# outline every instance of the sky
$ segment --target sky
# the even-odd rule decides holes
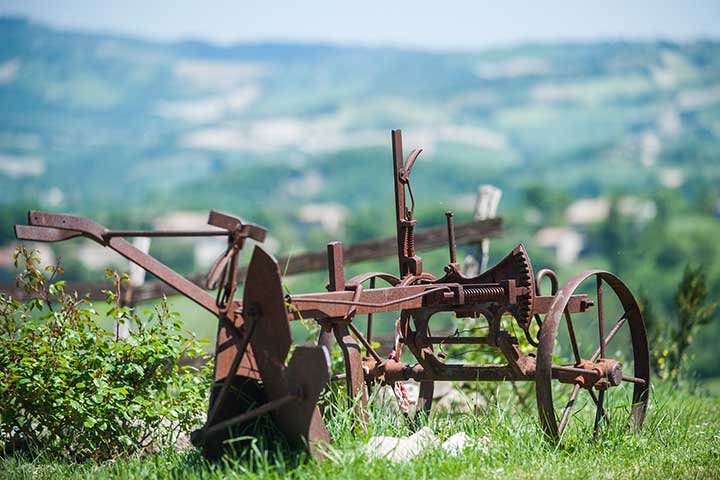
[[[0,0],[0,15],[22,15],[38,22],[64,29],[117,33],[164,41],[187,39],[201,39],[221,44],[265,41],[316,42],[349,45],[390,46],[438,50],[478,48],[509,45],[526,42],[591,41],[606,39],[646,40],[659,38],[682,41],[704,38],[720,38],[720,0],[667,0],[543,1],[401,0],[325,1],[161,0],[100,1],[96,0]]]

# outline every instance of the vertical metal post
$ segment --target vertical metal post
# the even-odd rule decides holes
[[[344,267],[342,245],[341,241],[332,242],[327,245],[328,265],[329,282],[327,287],[328,291],[340,291],[345,289]],[[332,324],[329,322],[321,325],[321,330],[318,341],[318,346],[324,346],[330,354],[333,344],[334,334]]]
[[[372,312],[367,315],[367,328],[366,337],[368,342],[372,343],[373,333],[373,314]],[[370,280],[369,288],[374,289],[376,285],[376,278],[372,277]],[[369,349],[367,350],[365,355],[370,355]]]
[[[600,347],[600,358],[602,359],[606,358],[605,336],[604,329],[603,295],[602,283],[602,279],[599,274],[596,276],[597,298],[598,326],[599,331]]]
[[[342,242],[335,241],[328,243],[327,248],[328,262],[329,280],[328,291],[341,291],[345,289],[344,267],[344,263],[342,246]]]
[[[346,382],[351,404],[356,400],[361,400],[355,409],[360,419],[366,420],[367,392],[365,388],[364,373],[362,366],[362,356],[360,347],[351,334],[347,323],[343,321],[343,317],[327,318],[327,323],[323,328],[319,342],[320,346],[325,342],[332,342],[326,338],[334,334],[337,342],[343,353],[346,373]],[[342,242],[330,242],[327,247],[329,279],[328,291],[340,291],[345,290],[344,265],[343,259]]]
[[[451,264],[457,264],[456,243],[454,227],[453,212],[448,210],[445,214],[446,215],[448,236],[448,242],[450,261]]]
[[[400,180],[400,174],[404,165],[402,138],[402,133],[400,129],[396,129],[391,132],[392,145],[394,184],[396,211],[396,220],[398,251],[400,277],[403,278],[409,273],[408,264],[406,260],[408,253],[406,250],[407,227],[404,223],[407,214],[405,198],[405,189],[404,185]]]

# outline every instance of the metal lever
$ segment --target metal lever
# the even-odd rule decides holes
[[[255,224],[243,222],[239,217],[214,210],[209,213],[208,224],[214,226],[230,231],[239,231],[241,236],[245,238],[250,238],[258,242],[262,242],[265,240],[267,229]]]
[[[82,235],[81,232],[70,230],[64,230],[48,227],[40,227],[20,225],[15,225],[15,235],[18,240],[24,240],[42,242],[54,242],[61,241],[77,237]]]
[[[407,184],[409,181],[409,177],[413,166],[418,156],[422,153],[423,149],[415,149],[412,150],[399,174],[399,179],[403,184]]]

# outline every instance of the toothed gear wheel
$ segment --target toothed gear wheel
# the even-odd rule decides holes
[[[481,283],[499,283],[505,280],[515,280],[516,286],[527,288],[527,293],[523,295],[518,296],[516,318],[521,327],[526,327],[530,322],[534,307],[535,289],[532,265],[524,246],[520,244],[509,254],[503,259],[491,268],[475,279]]]

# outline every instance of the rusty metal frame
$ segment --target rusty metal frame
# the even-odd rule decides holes
[[[290,347],[290,334],[277,262],[257,245],[248,270],[250,279],[246,284],[243,303],[234,298],[237,285],[237,255],[248,238],[260,243],[265,239],[266,229],[257,225],[243,222],[240,218],[215,211],[210,211],[208,223],[220,230],[162,230],[158,231],[112,230],[83,217],[45,212],[31,211],[28,215],[28,225],[16,225],[15,232],[17,239],[44,242],[55,242],[83,236],[113,250],[150,273],[218,318],[214,379],[205,427],[193,432],[192,441],[210,457],[217,457],[224,449],[223,441],[237,435],[238,429],[269,412],[289,443],[298,448],[308,448],[315,456],[322,456],[322,444],[330,440],[316,406],[320,393],[329,379],[329,361],[321,347],[298,347],[286,367],[285,361]],[[207,279],[208,288],[218,288],[215,297],[148,254],[142,252],[123,238],[135,236],[170,237],[227,236],[228,247],[212,267]]]
[[[377,382],[391,385],[408,380],[421,382],[416,419],[430,414],[434,381],[535,381],[540,421],[549,439],[560,439],[569,419],[570,410],[580,390],[586,390],[597,407],[594,433],[597,437],[601,420],[609,417],[603,406],[606,391],[627,382],[634,386],[631,422],[636,429],[643,425],[650,386],[647,338],[642,316],[633,295],[619,279],[608,272],[595,270],[578,274],[560,287],[556,273],[544,268],[536,277],[524,245],[519,245],[492,268],[470,278],[462,274],[457,259],[453,212],[446,212],[449,260],[442,277],[423,270],[422,258],[415,251],[415,204],[410,177],[422,149],[414,149],[405,160],[400,129],[391,131],[399,276],[381,272],[368,272],[346,280],[341,242],[327,244],[328,284],[326,292],[284,295],[277,260],[256,245],[247,272],[242,301],[235,299],[238,282],[238,253],[248,238],[263,242],[266,229],[213,210],[207,222],[219,229],[212,231],[112,231],[86,218],[42,212],[30,212],[27,226],[15,226],[18,239],[53,242],[84,236],[123,255],[216,316],[219,320],[214,381],[206,425],[193,434],[192,441],[210,456],[219,454],[224,440],[238,434],[256,418],[269,413],[290,444],[322,457],[322,444],[331,442],[316,403],[324,386],[330,379],[327,352],[336,340],[344,356],[346,387],[360,421],[366,420],[367,386]],[[207,276],[207,287],[218,290],[215,297],[157,260],[133,247],[123,236],[203,236],[226,235],[229,244]],[[405,345],[415,358],[413,365],[399,361],[399,350],[386,359],[372,346],[373,314],[392,311],[399,312],[397,350]],[[450,364],[434,347],[443,344],[485,345],[496,348],[506,360],[505,364]],[[452,312],[458,318],[476,318],[487,321],[487,332],[481,336],[447,337],[432,335],[431,318],[439,312]],[[593,309],[597,310],[599,347],[590,358],[581,358],[571,316]],[[317,347],[298,347],[288,365],[286,360],[291,344],[289,321],[312,318],[322,327]],[[623,374],[621,362],[606,356],[606,346],[624,325],[630,326],[635,369],[632,376]],[[561,319],[567,324],[575,358],[573,364],[552,364],[553,352]],[[625,313],[611,329],[605,332],[603,284],[619,298]],[[574,386],[568,406],[558,413],[553,405],[552,381]],[[505,316],[515,322],[538,352],[526,355],[519,347],[520,340],[502,326]],[[577,287],[590,278],[596,279],[597,305]],[[352,322],[359,316],[366,315],[369,323],[365,336]],[[540,282],[548,277],[552,285],[551,295],[540,294]],[[539,328],[539,339],[530,335],[533,320]],[[390,286],[377,288],[376,280],[383,280]]]
[[[389,287],[362,289],[359,281],[343,279],[342,249],[338,241],[328,245],[329,292],[286,295],[290,320],[315,318],[326,333],[334,330],[344,354],[346,371],[343,376],[354,399],[366,400],[363,384],[377,382],[393,385],[397,381],[414,380],[422,383],[418,411],[428,414],[432,400],[432,382],[443,380],[470,381],[532,381],[537,383],[538,406],[543,426],[549,438],[558,439],[560,434],[551,397],[551,380],[574,385],[574,397],[581,388],[589,392],[597,405],[595,431],[597,435],[599,419],[607,416],[602,406],[605,391],[626,381],[634,384],[632,423],[638,428],[642,425],[649,392],[649,378],[647,344],[642,318],[631,293],[621,281],[607,272],[583,272],[558,289],[557,274],[547,269],[541,270],[535,278],[526,250],[520,245],[494,267],[473,278],[464,277],[457,263],[453,216],[452,212],[446,212],[449,260],[441,279],[423,270],[422,260],[415,250],[414,231],[417,221],[414,215],[415,202],[410,181],[411,170],[422,150],[416,149],[404,160],[401,131],[395,130],[391,134],[395,200],[399,276]],[[626,308],[632,335],[632,346],[635,357],[635,372],[633,376],[623,375],[620,362],[606,358],[603,341],[599,353],[586,360],[579,356],[572,324],[572,314],[598,309],[600,338],[612,339],[615,330],[606,336],[604,332],[601,277],[607,280]],[[373,313],[397,310],[400,314],[400,342],[408,347],[417,362],[412,364],[382,358],[370,345]],[[480,344],[494,347],[505,357],[507,364],[447,364],[443,356],[434,353],[433,347],[441,343]],[[488,335],[452,338],[430,335],[430,318],[438,312],[453,312],[456,317],[486,318]],[[564,318],[571,330],[577,361],[571,365],[553,365],[551,360],[558,318]],[[526,355],[518,347],[519,341],[513,334],[501,328],[501,318],[510,316],[523,331],[528,341],[539,349],[537,354]],[[598,306],[586,294],[576,292],[578,279],[585,279],[594,275],[598,277]],[[368,339],[352,325],[352,319],[360,315],[368,315]],[[539,286],[544,277],[551,278],[552,295],[540,295]],[[530,326],[535,319],[540,329],[539,342],[531,336]],[[396,278],[391,275],[374,272],[360,278]],[[365,347],[366,356],[359,360],[360,350],[358,343]],[[563,413],[565,426],[568,410]]]

